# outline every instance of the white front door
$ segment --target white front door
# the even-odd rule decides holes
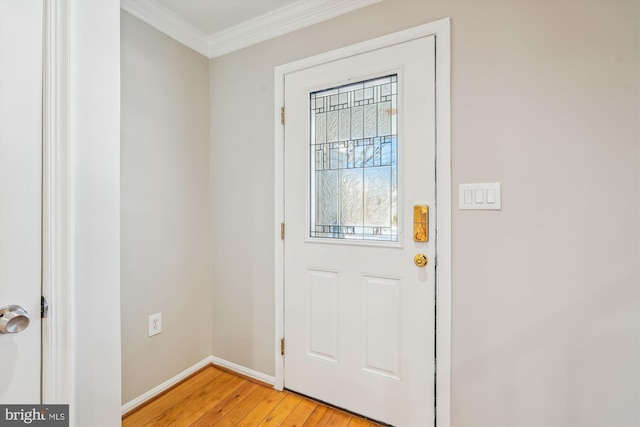
[[[285,75],[285,103],[286,107],[284,185],[286,235],[284,245],[284,320],[286,347],[284,365],[284,387],[389,424],[401,426],[426,426],[434,423],[435,252],[435,36],[427,36],[300,70]],[[431,218],[428,242],[414,241],[414,206],[428,205]],[[413,261],[421,253],[430,261],[422,268]]]
[[[40,302],[41,290],[41,219],[42,85],[43,5],[41,1],[1,0],[0,5],[0,307],[16,305],[25,309],[30,319],[29,325],[21,332],[0,334],[0,404],[36,404],[40,402],[41,342]],[[10,330],[21,330],[20,320],[17,316],[8,325]]]

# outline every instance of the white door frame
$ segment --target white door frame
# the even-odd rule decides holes
[[[42,324],[42,370],[41,399],[43,404],[75,403],[73,357],[74,353],[73,338],[72,260],[73,242],[71,232],[72,180],[71,173],[70,120],[71,115],[70,94],[70,3],[65,1],[44,1],[44,33],[43,102],[43,140],[42,277],[42,295],[46,297],[52,309]]]
[[[436,251],[436,293],[437,297],[436,312],[437,323],[436,344],[436,403],[436,425],[450,425],[451,298],[451,148],[450,125],[450,19],[447,18],[304,59],[276,67],[274,71],[275,79],[274,83],[275,95],[274,113],[275,133],[274,177],[275,187],[275,306],[275,388],[281,391],[284,387],[284,358],[281,354],[281,340],[284,336],[284,242],[281,238],[280,224],[284,222],[284,128],[280,123],[281,108],[284,104],[284,83],[286,75],[307,68],[377,49],[419,38],[434,35],[436,47],[436,231],[437,246]]]
[[[70,404],[70,425],[118,425],[121,417],[120,343],[119,138],[120,109],[119,42],[120,2],[61,0],[57,1],[43,0],[45,4],[44,18],[43,175],[43,295],[50,300],[49,317],[43,321],[42,403]],[[99,315],[95,311],[95,303],[101,304]]]

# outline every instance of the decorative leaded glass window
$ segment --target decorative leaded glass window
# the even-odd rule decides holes
[[[310,184],[310,237],[321,238],[370,240],[398,242],[397,205],[398,172],[397,167],[397,74],[310,93]]]

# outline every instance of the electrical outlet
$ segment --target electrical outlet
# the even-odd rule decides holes
[[[161,321],[161,313],[155,313],[157,314],[150,315],[149,317],[149,321],[148,330],[149,328],[148,336],[150,337],[158,334],[161,333],[162,328]]]

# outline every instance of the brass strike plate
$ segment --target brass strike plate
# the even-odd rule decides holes
[[[413,240],[416,242],[428,242],[428,235],[429,207],[426,205],[415,205],[414,208],[413,233]]]

